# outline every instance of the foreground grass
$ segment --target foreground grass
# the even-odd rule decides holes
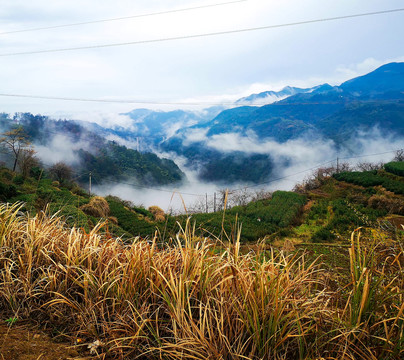
[[[331,273],[324,269],[320,261],[308,262],[304,254],[293,255],[258,250],[241,256],[239,237],[224,252],[216,253],[214,240],[197,238],[189,221],[169,246],[158,243],[158,237],[149,242],[138,238],[128,245],[110,237],[101,222],[88,234],[79,229],[68,228],[59,217],[40,214],[34,217],[19,212],[19,205],[4,205],[0,207],[0,306],[17,318],[29,318],[65,334],[86,347],[90,344],[94,354],[102,354],[104,358],[136,359],[398,359],[404,356],[404,272],[404,254],[401,242],[362,238],[358,230],[352,235],[350,253],[350,269],[344,269],[349,277]]]

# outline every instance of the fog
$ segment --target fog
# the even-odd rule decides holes
[[[35,145],[36,154],[45,165],[52,165],[58,162],[63,162],[69,165],[73,166],[79,164],[79,158],[76,152],[80,149],[88,150],[90,146],[88,141],[82,140],[76,141],[72,141],[71,137],[61,134],[57,134],[52,137],[50,142],[46,145]]]
[[[158,189],[138,188],[124,184],[113,186],[108,185],[95,187],[95,191],[101,195],[112,194],[131,201],[135,204],[145,206],[157,205],[167,212],[171,211],[175,213],[181,212],[206,211],[206,199],[208,203],[208,211],[213,211],[213,199],[216,192],[216,209],[220,204],[221,191],[229,189],[230,195],[238,198],[242,195],[248,199],[254,199],[257,193],[270,192],[277,190],[291,190],[295,185],[311,175],[316,168],[336,166],[338,157],[340,164],[346,163],[354,167],[363,162],[371,163],[387,162],[393,160],[395,150],[403,148],[404,138],[386,134],[377,127],[369,131],[362,131],[355,133],[341,146],[337,146],[332,140],[315,137],[311,134],[282,143],[269,139],[259,140],[255,133],[244,135],[237,133],[230,133],[206,137],[206,130],[200,131],[193,130],[187,137],[188,144],[197,141],[203,141],[204,145],[222,152],[241,151],[248,153],[266,154],[271,157],[274,165],[271,178],[266,182],[260,185],[241,183],[237,184],[213,183],[208,183],[198,180],[197,166],[191,169],[186,166],[186,159],[174,154],[160,153],[159,156],[168,157],[175,161],[188,178],[187,183],[177,187],[162,187]]]

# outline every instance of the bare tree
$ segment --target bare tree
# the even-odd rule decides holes
[[[367,162],[363,162],[356,165],[357,169],[361,171],[366,171],[379,170],[383,168],[383,164],[382,162],[376,163]]]
[[[40,162],[38,158],[35,156],[36,152],[32,149],[22,149],[18,158],[18,167],[23,176],[26,177],[30,175],[30,172],[33,167],[40,166]]]
[[[395,152],[395,156],[393,160],[394,161],[400,162],[404,161],[404,149],[400,149]]]
[[[21,125],[13,130],[3,133],[4,137],[0,138],[0,142],[6,150],[6,151],[14,155],[14,160],[13,171],[15,171],[19,160],[20,154],[25,150],[29,149],[30,143],[28,139],[28,135],[24,131]]]
[[[67,181],[69,181],[72,177],[73,170],[66,164],[62,162],[58,162],[49,168],[49,172],[52,178],[60,182]]]

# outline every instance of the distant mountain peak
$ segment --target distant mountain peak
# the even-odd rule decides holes
[[[369,73],[349,80],[341,84],[340,88],[357,96],[361,96],[365,95],[370,96],[377,94],[388,92],[397,91],[401,92],[404,91],[404,62],[399,63],[395,62],[383,65]]]
[[[297,94],[306,93],[310,93],[320,91],[325,91],[333,88],[328,84],[323,84],[310,88],[303,88],[288,86],[286,86],[279,91],[267,91],[256,94],[253,94],[242,98],[236,101],[236,104],[251,105],[266,105],[271,104],[275,102],[283,100],[289,97]]]

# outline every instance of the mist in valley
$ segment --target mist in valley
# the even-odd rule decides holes
[[[337,160],[341,169],[348,167],[354,169],[361,165],[367,167],[392,160],[396,150],[403,148],[404,138],[398,137],[393,134],[387,134],[376,127],[369,131],[362,131],[356,132],[341,145],[330,139],[324,139],[310,134],[281,143],[271,139],[260,139],[254,134],[242,135],[238,133],[228,133],[207,137],[204,131],[192,132],[187,139],[188,143],[195,141],[202,142],[206,147],[221,151],[224,155],[233,151],[241,151],[247,154],[257,153],[266,155],[271,158],[273,165],[268,180],[259,184],[234,182],[234,183],[201,181],[199,175],[200,165],[196,164],[189,165],[184,157],[174,153],[158,152],[159,156],[172,159],[186,175],[186,180],[183,184],[171,187],[165,186],[154,189],[140,184],[136,187],[126,183],[119,184],[105,183],[98,184],[94,187],[94,191],[103,196],[111,194],[145,207],[157,205],[167,212],[178,213],[191,213],[197,211],[206,211],[206,203],[209,212],[219,209],[223,206],[224,193],[228,190],[228,206],[242,205],[249,201],[267,196],[272,192],[278,190],[291,190],[299,183],[313,176],[317,168],[337,168]]]

